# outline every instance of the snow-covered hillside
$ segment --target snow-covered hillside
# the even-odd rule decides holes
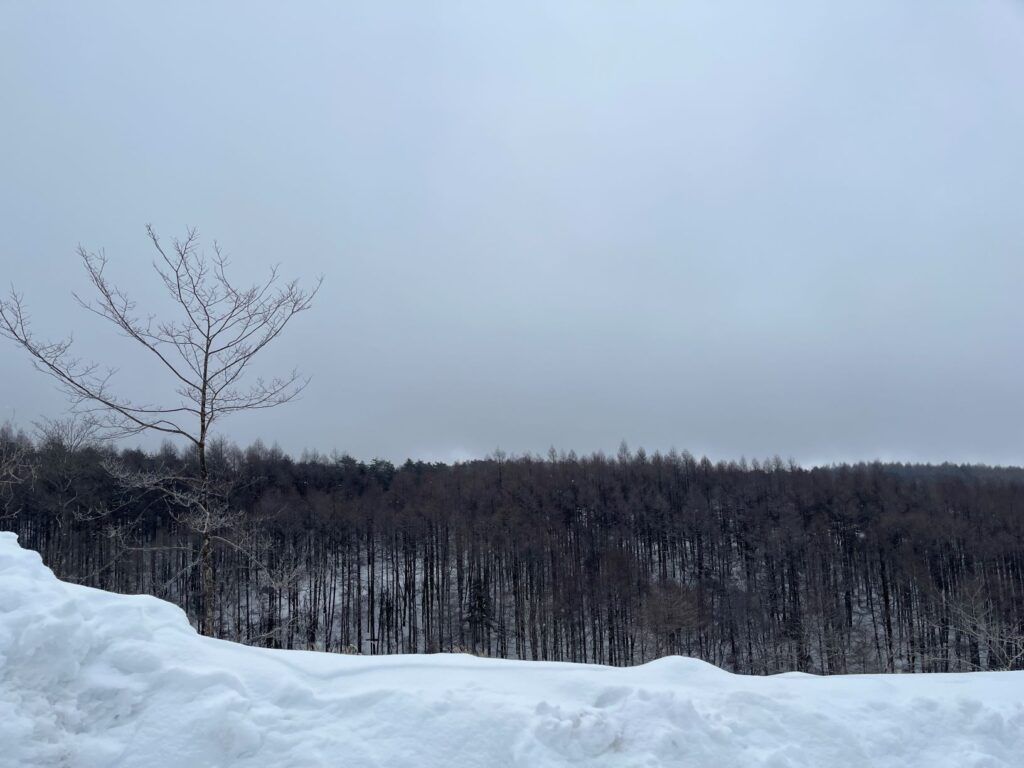
[[[821,678],[799,674],[759,678],[732,675],[694,659],[672,658],[630,669],[548,663],[506,662],[463,656],[361,657],[256,649],[197,636],[178,608],[151,597],[115,595],[58,581],[33,552],[21,549],[12,534],[0,532],[0,766],[375,766],[424,768],[581,765],[596,766],[1024,766],[1024,673]]]

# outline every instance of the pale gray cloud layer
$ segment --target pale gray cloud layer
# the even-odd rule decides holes
[[[77,243],[108,252],[115,277],[151,297],[145,223],[170,236],[193,224],[224,245],[241,271],[260,272],[278,260],[287,274],[327,277],[320,301],[266,358],[267,371],[300,365],[314,380],[301,403],[223,425],[239,443],[262,436],[290,450],[339,448],[360,456],[452,458],[491,451],[614,450],[619,442],[727,457],[779,454],[807,462],[872,457],[1024,463],[1024,138],[1024,9],[1012,0],[796,2],[555,2],[551,3],[5,3],[0,9],[0,189],[2,277],[23,289],[42,331],[75,330],[84,353],[113,360],[130,390],[156,386],[129,346],[71,305],[70,292],[86,285],[73,253]],[[30,419],[60,411],[63,400],[10,344],[1,349],[0,418]]]

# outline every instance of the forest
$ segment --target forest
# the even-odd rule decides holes
[[[205,456],[219,496],[218,511],[197,524],[192,500],[174,491],[175,478],[195,475],[196,453],[167,443],[159,450],[118,449],[90,438],[88,432],[54,422],[30,436],[7,425],[0,434],[5,467],[0,527],[14,531],[61,579],[122,593],[149,593],[178,604],[202,633],[247,644],[362,654],[462,652],[495,657],[631,665],[674,654],[697,657],[735,672],[763,674],[794,670],[824,674],[871,672],[934,672],[1024,668],[1024,469],[979,466],[867,464],[806,468],[778,460],[715,463],[683,453],[649,454],[622,446],[617,455],[493,456],[457,464],[363,462],[346,455],[293,457],[259,442],[245,449],[212,439]]]

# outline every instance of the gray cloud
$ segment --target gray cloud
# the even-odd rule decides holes
[[[56,335],[73,328],[84,353],[111,359],[132,391],[155,385],[133,350],[71,305],[70,292],[84,287],[74,247],[105,248],[119,281],[156,303],[143,225],[149,221],[169,237],[194,223],[255,277],[276,261],[294,276],[328,276],[319,303],[265,359],[266,371],[299,366],[315,378],[302,403],[224,425],[240,443],[262,436],[291,450],[340,448],[359,456],[455,458],[492,451],[614,450],[619,442],[728,457],[782,454],[805,462],[868,458],[1023,462],[1024,217],[1024,10],[1009,0],[890,2],[842,3],[512,3],[235,5],[9,4],[1,11],[0,90],[3,94],[0,255],[4,276],[25,292],[39,327]],[[0,402],[20,423],[61,410],[62,401],[11,345],[5,347]]]

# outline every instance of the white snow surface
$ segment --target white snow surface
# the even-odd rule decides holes
[[[118,595],[58,581],[36,553],[20,548],[13,533],[0,533],[0,766],[261,766],[319,766],[449,768],[460,766],[772,766],[1024,766],[1024,672],[822,677],[794,673],[769,677],[736,676],[694,659],[674,657],[627,669],[575,664],[489,660],[462,655],[364,657],[253,648],[197,636],[179,608],[152,597]]]

